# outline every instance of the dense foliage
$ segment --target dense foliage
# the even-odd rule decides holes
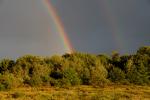
[[[145,46],[147,47],[140,47],[136,54],[132,55],[119,55],[119,53],[115,52],[111,56],[103,55],[104,54],[96,55],[88,54],[84,53],[80,53],[76,52],[71,54],[66,54],[62,56],[57,56],[57,55],[50,57],[43,57],[28,55],[19,58],[15,61],[10,59],[4,59],[0,61],[0,90],[4,90],[14,88],[12,87],[27,86],[38,86],[42,85],[59,86],[63,87],[67,86],[80,85],[86,85],[101,86],[112,83],[127,84],[150,85],[150,46]]]

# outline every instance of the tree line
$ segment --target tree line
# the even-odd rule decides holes
[[[125,84],[150,85],[150,46],[144,46],[146,47],[142,47],[137,50],[136,54],[130,55],[119,55],[119,53],[115,52],[110,56],[102,54],[96,55],[85,53],[73,52],[75,53],[69,54],[65,54],[61,56],[56,55],[49,57],[44,57],[29,55],[27,55],[20,57],[16,60],[8,59],[4,59],[0,60],[0,90],[5,90],[13,88],[15,88],[23,86],[57,86],[61,87],[79,85],[85,85],[102,86],[110,84]]]

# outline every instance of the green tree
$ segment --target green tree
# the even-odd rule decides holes
[[[110,76],[108,76],[109,78],[112,82],[117,82],[118,83],[125,80],[125,74],[120,68],[116,67],[112,67],[112,68],[109,73],[108,75]]]
[[[8,59],[4,59],[0,61],[0,73],[11,72],[13,67],[15,63],[13,60]]]
[[[50,72],[49,68],[46,63],[45,63],[43,58],[38,56],[27,55],[22,57],[21,57],[18,59],[17,60],[15,65],[13,69],[13,72],[16,77],[21,77],[24,81],[25,84],[35,85],[39,85],[44,82],[42,81],[46,78],[44,77],[48,77]]]
[[[68,68],[64,70],[63,73],[63,77],[68,80],[71,85],[79,85],[81,81],[79,77],[78,76],[77,71],[76,73],[75,69],[71,68]]]
[[[147,55],[150,56],[150,46],[143,46],[145,47],[140,47],[138,51],[137,49],[137,54],[143,55]]]

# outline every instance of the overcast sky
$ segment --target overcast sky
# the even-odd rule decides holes
[[[52,0],[53,6],[56,8],[57,12],[61,19],[63,23],[73,46],[77,51],[93,53],[111,53],[114,49],[122,53],[132,53],[136,51],[140,47],[146,45],[150,45],[150,0]],[[0,57],[12,57],[12,58],[27,54],[44,55],[50,55],[60,53],[65,53],[63,46],[58,35],[54,33],[49,33],[48,29],[49,25],[52,21],[52,20],[48,14],[47,10],[44,4],[42,4],[41,0],[0,0]]]

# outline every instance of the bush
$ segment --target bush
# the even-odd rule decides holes
[[[55,79],[62,79],[63,77],[63,73],[60,71],[55,71],[51,72],[50,76]]]
[[[109,79],[113,82],[120,82],[125,80],[125,73],[120,69],[116,67],[112,67],[112,68],[109,73]]]
[[[127,72],[127,79],[128,79],[130,83],[142,85],[149,84],[150,82],[150,76],[149,72],[150,70],[149,71],[150,66],[149,68],[150,63],[149,65],[150,58],[147,54],[143,54],[145,52],[141,50],[141,52],[139,51],[136,55],[133,55],[131,60],[128,61],[127,68],[128,69]],[[139,53],[143,53],[141,54]]]
[[[12,60],[8,59],[4,59],[0,61],[0,73],[11,72],[15,62]]]
[[[75,85],[79,85],[81,81],[79,77],[78,76],[77,72],[72,68],[69,68],[65,69],[61,72],[53,72],[51,73],[50,84],[53,86],[57,86],[61,87]]]
[[[87,85],[91,84],[90,83],[90,70],[86,67],[84,68],[83,69],[81,73],[81,74],[80,78],[81,77],[82,84]]]
[[[8,73],[7,74],[1,75],[0,76],[0,86],[1,90],[6,90],[18,87],[19,86],[22,84],[22,80],[16,77],[13,76],[15,75]]]
[[[44,62],[44,58],[36,56],[27,55],[22,57],[21,57],[18,59],[17,60],[15,66],[13,68],[13,73],[14,75],[22,78],[25,84],[30,84],[28,85],[35,86],[42,85],[44,80],[44,82],[47,81],[43,78],[49,77],[50,71],[50,69],[48,65]]]
[[[69,68],[63,71],[63,75],[66,80],[68,80],[68,82],[72,85],[79,85],[81,81],[77,74],[77,73],[73,68]]]
[[[99,55],[97,56],[92,54],[82,53],[75,52],[71,54],[66,54],[62,56],[57,56],[57,55],[50,57],[43,58],[43,57],[28,55],[19,58],[15,61],[7,59],[4,59],[0,61],[0,90],[10,89],[13,87],[17,87],[21,85],[28,84],[32,86],[46,85],[59,86],[66,86],[77,85],[81,84],[88,85],[101,86],[105,84],[110,80],[113,82],[125,83],[142,84],[149,84],[150,82],[150,47],[148,46],[146,47],[141,47],[137,52],[135,55],[127,55],[121,56],[116,51],[112,56],[112,60],[109,56],[103,55]]]
[[[103,65],[99,66],[98,66],[94,68],[92,68],[91,73],[90,84],[94,85],[95,87],[95,85],[99,86],[103,86],[108,83],[108,80],[106,79],[107,75],[107,71],[103,66]]]
[[[134,66],[133,65],[131,69],[127,74],[127,79],[128,79],[130,83],[132,83],[140,85],[148,84],[149,83],[149,79],[147,78],[150,78],[146,75],[146,71],[145,73],[139,73],[141,72],[136,69],[138,68]]]
[[[50,78],[50,84],[51,86],[64,87],[71,86],[71,85],[68,79],[62,78],[63,79],[58,79]]]
[[[38,76],[34,76],[29,79],[31,80],[26,80],[26,84],[27,83],[31,86],[38,86],[42,85],[42,79]]]

